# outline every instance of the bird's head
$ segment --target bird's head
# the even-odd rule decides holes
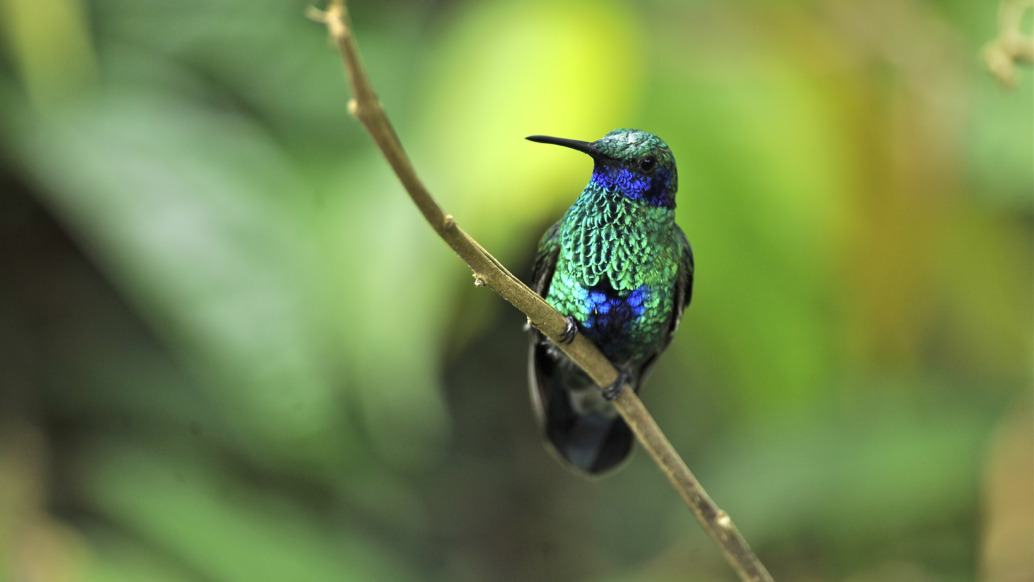
[[[527,140],[564,146],[586,153],[594,159],[594,169],[590,184],[653,205],[674,208],[677,188],[677,172],[675,160],[667,145],[654,134],[634,129],[616,129],[598,140],[589,142],[544,136],[529,136]]]

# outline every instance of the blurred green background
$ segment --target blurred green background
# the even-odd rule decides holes
[[[591,482],[565,470],[542,448],[527,399],[523,316],[490,292],[473,286],[469,271],[425,225],[345,105],[350,96],[339,57],[300,1],[0,0],[0,580],[17,582],[500,581],[729,581],[734,576],[643,451],[615,475]],[[679,333],[642,396],[668,436],[779,580],[922,581],[1031,581],[1034,84],[1029,68],[1009,91],[982,70],[979,48],[996,35],[996,3],[966,0],[618,1],[354,1],[352,17],[371,76],[418,170],[447,211],[516,273],[526,276],[539,235],[576,197],[592,168],[586,157],[522,140],[537,133],[592,140],[617,127],[638,127],[661,135],[677,156],[681,176],[678,217],[697,253],[696,293]]]

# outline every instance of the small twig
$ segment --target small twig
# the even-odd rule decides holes
[[[1034,0],[1002,0],[999,7],[998,23],[999,33],[997,38],[984,47],[983,54],[986,65],[1002,84],[1012,87],[1016,84],[1015,64],[1019,62],[1034,63],[1034,37],[1022,34],[1021,27],[1024,14],[1034,6]]]
[[[595,346],[582,335],[577,335],[573,342],[565,344],[557,341],[566,328],[565,318],[510,272],[478,243],[459,227],[451,215],[445,214],[419,179],[372,88],[355,45],[343,0],[332,0],[325,12],[310,7],[309,17],[326,25],[331,37],[342,54],[354,97],[348,109],[364,126],[425,218],[440,236],[473,269],[476,285],[489,287],[525,314],[532,325],[550,338],[601,387],[611,385],[618,377],[617,371]],[[726,513],[715,505],[669,442],[633,390],[625,389],[614,401],[614,405],[648,452],[668,478],[743,581],[772,581],[771,576],[749,547]]]

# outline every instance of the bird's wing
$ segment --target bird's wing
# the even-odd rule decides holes
[[[691,301],[694,275],[694,260],[692,250],[689,242],[681,228],[676,227],[676,236],[680,251],[680,260],[676,278],[676,287],[673,316],[670,331],[669,340],[676,330],[682,317],[684,311]]]
[[[694,261],[691,247],[683,231],[676,226],[676,242],[680,250],[680,259],[676,274],[676,281],[672,316],[670,321],[668,334],[658,349],[643,362],[639,369],[639,386],[647,378],[655,365],[658,357],[669,345],[680,322],[684,311],[691,301],[694,272]]]
[[[561,221],[559,221],[545,232],[540,241],[533,268],[531,288],[539,295],[545,297],[548,291],[556,266],[559,253],[559,232]]]
[[[555,380],[558,374],[555,358],[550,357],[543,335],[536,329],[529,325],[529,369],[530,391],[537,420],[545,433],[548,413],[547,407],[552,400]],[[559,236],[560,220],[541,237],[533,268],[531,286],[534,291],[543,297],[547,295],[552,278],[555,272],[559,253]]]

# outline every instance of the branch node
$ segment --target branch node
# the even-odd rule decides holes
[[[719,511],[716,517],[716,524],[722,529],[724,536],[728,536],[732,529],[733,525],[730,516],[723,510],[719,510]]]
[[[332,39],[338,38],[348,37],[348,29],[345,24],[347,15],[347,10],[341,0],[332,0],[329,4],[326,10],[320,10],[314,6],[310,6],[306,9],[305,13],[308,18],[314,21],[325,25]]]
[[[451,214],[445,214],[443,217],[442,226],[443,230],[454,230],[457,226],[456,222],[454,218]]]
[[[348,113],[354,117],[359,118],[359,106],[358,101],[354,98],[349,100],[347,107],[348,107]]]
[[[482,287],[486,285],[484,278],[480,275],[476,273],[473,274],[474,279],[474,283],[475,287]]]

